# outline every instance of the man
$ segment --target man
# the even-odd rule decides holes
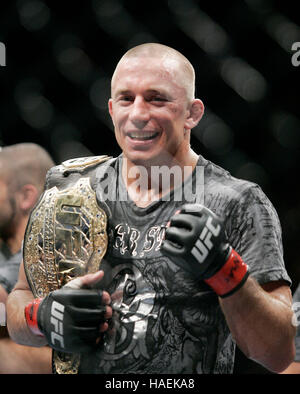
[[[22,143],[2,148],[0,152],[0,293],[2,334],[0,341],[0,373],[51,373],[51,360],[49,347],[40,349],[17,345],[5,333],[5,304],[8,296],[17,281],[20,264],[22,260],[21,248],[29,215],[43,190],[46,173],[54,164],[48,153],[40,146],[30,143]]]
[[[87,175],[96,193],[98,204],[107,212],[109,244],[99,272],[75,279],[59,290],[52,291],[44,297],[34,300],[22,267],[17,285],[9,297],[8,306],[8,325],[10,333],[16,342],[38,346],[49,343],[55,350],[70,353],[81,353],[78,373],[233,373],[235,342],[248,357],[277,372],[287,367],[294,357],[294,328],[291,323],[292,319],[290,280],[285,270],[282,255],[280,225],[275,210],[257,185],[231,177],[227,172],[195,153],[190,146],[190,132],[199,122],[205,110],[202,101],[194,98],[194,71],[189,61],[174,49],[158,44],[145,44],[129,50],[119,62],[112,78],[111,95],[109,110],[122,156],[97,165],[91,160],[81,167],[78,161],[57,167],[48,175],[47,186],[53,195],[53,185],[68,189],[77,179],[82,185]]]

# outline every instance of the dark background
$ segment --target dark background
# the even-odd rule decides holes
[[[110,77],[119,59],[128,48],[144,42],[159,42],[176,48],[189,58],[196,70],[196,92],[206,105],[206,115],[193,131],[192,144],[195,150],[228,170],[235,176],[253,181],[259,184],[274,204],[282,224],[286,266],[293,281],[293,292],[300,278],[299,243],[300,206],[299,183],[300,120],[299,109],[300,67],[293,66],[291,45],[300,41],[300,15],[296,1],[255,0],[219,1],[175,0],[146,1],[126,0],[91,0],[72,2],[33,0],[0,1],[0,41],[6,45],[6,66],[0,68],[0,146],[23,142],[35,142],[46,148],[57,163],[72,157],[103,154],[115,155],[119,154],[107,108],[107,101],[110,95]]]

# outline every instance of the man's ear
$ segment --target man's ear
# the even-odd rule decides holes
[[[109,113],[112,119],[113,116],[113,114],[112,101],[113,101],[111,97],[108,101],[108,105]]]
[[[185,122],[185,128],[186,130],[190,130],[197,126],[197,125],[201,119],[204,113],[204,106],[203,102],[199,99],[194,99],[191,103],[189,107],[189,114]]]
[[[37,189],[34,185],[30,184],[24,184],[18,192],[18,194],[19,206],[22,211],[27,212],[31,210],[35,205],[39,196],[39,193]]]

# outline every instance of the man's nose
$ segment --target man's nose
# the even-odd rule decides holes
[[[131,107],[129,118],[133,125],[139,129],[141,129],[145,127],[145,126],[148,122],[150,118],[149,110],[147,107],[147,103],[144,99],[140,97],[136,97]]]

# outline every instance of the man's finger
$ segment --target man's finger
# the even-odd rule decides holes
[[[94,273],[83,275],[85,276],[78,277],[72,280],[64,286],[70,288],[74,289],[78,289],[96,284],[98,282],[103,278],[104,274],[105,273],[101,270]]]

